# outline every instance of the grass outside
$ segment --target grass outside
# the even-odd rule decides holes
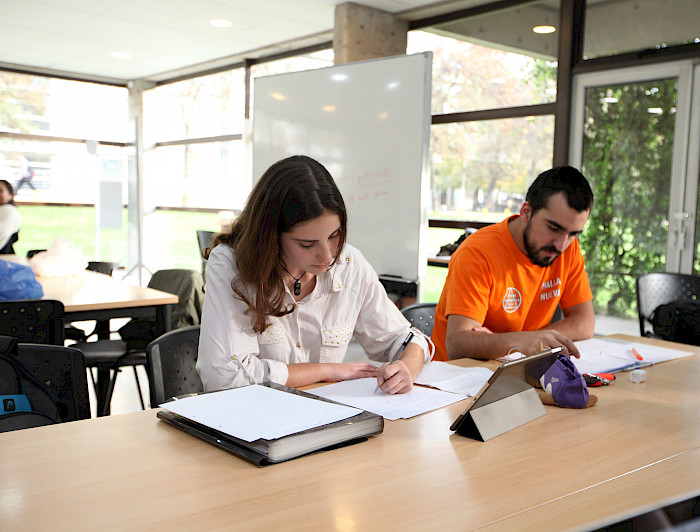
[[[128,235],[128,222],[126,209],[123,214],[122,229],[100,229],[99,234],[99,254],[96,254],[95,211],[92,207],[36,206],[18,205],[22,220],[20,239],[14,246],[18,255],[26,255],[27,251],[35,249],[47,249],[57,237],[72,241],[73,245],[84,253],[88,260],[96,260],[116,262],[127,267]],[[196,237],[196,229],[217,231],[219,227],[219,214],[159,210],[144,217],[144,264],[151,271],[167,268],[201,269],[201,264]],[[448,268],[428,267],[423,293],[423,301],[438,302]],[[435,253],[442,245],[453,242],[464,232],[460,229],[429,228],[428,233],[428,249]]]

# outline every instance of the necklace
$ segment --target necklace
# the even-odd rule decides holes
[[[294,277],[281,263],[280,265],[288,275],[294,279],[295,281],[293,285],[293,292],[295,296],[299,296],[301,292],[301,284],[300,280],[304,275],[307,272],[303,272],[301,276],[298,278]]]

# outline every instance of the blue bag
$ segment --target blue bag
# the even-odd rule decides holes
[[[40,299],[44,295],[42,287],[39,283],[30,267],[3,260],[0,260],[0,301],[31,299]]]

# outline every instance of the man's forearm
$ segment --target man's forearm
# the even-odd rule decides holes
[[[565,347],[565,352],[579,357],[578,350],[571,339],[561,332],[551,329],[535,331],[499,333],[494,334],[483,332],[464,330],[451,334],[446,346],[449,359],[463,358],[467,357],[471,358],[492,359],[507,355],[512,350],[516,350],[526,355],[533,354],[541,350],[561,346]]]
[[[588,301],[571,308],[564,311],[565,317],[561,320],[550,325],[546,329],[552,329],[560,332],[575,341],[587,339],[593,336],[595,328],[595,316],[592,302]]]
[[[516,348],[517,343],[517,336],[522,333],[506,333],[494,334],[486,332],[480,332],[463,330],[450,335],[446,344],[446,351],[450,359],[465,358],[494,359],[506,355],[511,349]]]

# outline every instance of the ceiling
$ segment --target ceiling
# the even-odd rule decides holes
[[[240,61],[326,42],[332,39],[335,6],[344,0],[124,0],[0,0],[0,67],[55,73],[99,81],[122,83],[128,80],[147,79],[157,81]],[[386,11],[411,20],[488,2],[484,0],[436,2],[431,0],[355,0],[356,3]],[[208,24],[211,19],[231,20],[231,28],[217,28]],[[112,52],[125,52],[131,56],[127,59],[114,58]]]

